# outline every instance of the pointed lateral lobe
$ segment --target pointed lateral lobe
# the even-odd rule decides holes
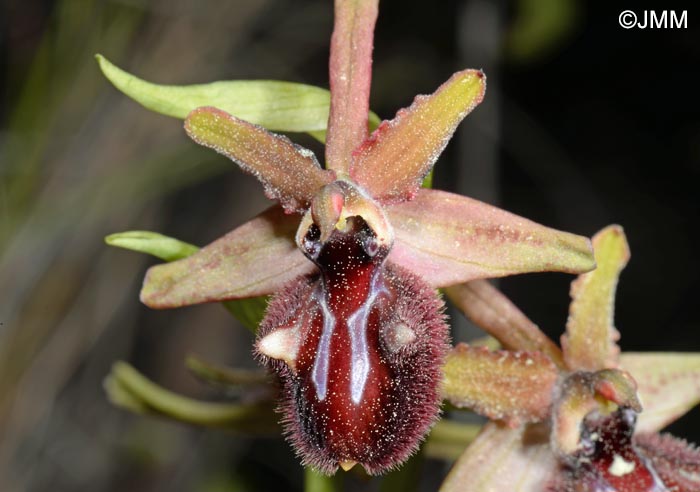
[[[643,410],[639,415],[637,426],[637,432],[656,432],[683,415],[700,402],[700,353],[623,353],[620,358],[620,368],[630,373],[636,381]]]
[[[211,148],[233,160],[244,170],[256,176],[263,183],[267,197],[279,200],[287,213],[303,211],[308,205],[315,192],[325,185],[334,180],[334,173],[321,169],[313,153],[294,144],[285,137],[273,134],[260,127],[239,119],[221,110],[210,107],[202,107],[190,112],[185,121],[185,130],[192,139],[199,144]]]
[[[458,309],[479,327],[497,339],[507,350],[538,351],[543,353],[560,368],[564,368],[562,353],[558,346],[548,337],[498,289],[485,280],[477,280],[447,287],[445,293]]]
[[[577,273],[588,271],[595,267],[590,244],[587,238],[549,228],[484,203],[462,196],[437,190],[421,189],[414,200],[394,205],[387,209],[389,218],[395,230],[396,238],[389,260],[403,266],[424,279],[434,287],[444,287],[481,278],[490,278],[537,271],[558,271]]]
[[[373,36],[378,9],[378,0],[336,0],[334,30],[332,35],[329,68],[331,96],[331,103],[326,143],[326,157],[327,167],[344,174],[348,173],[351,153],[366,139],[368,122],[371,75]]]
[[[542,424],[532,424],[514,429],[506,428],[492,421],[485,426],[477,438],[465,451],[455,464],[439,490],[443,492],[497,492],[501,491],[518,492],[542,492],[557,465],[549,444],[549,433],[547,427]]]
[[[354,153],[350,175],[377,199],[386,203],[393,203],[412,198],[419,188],[423,179],[430,170],[463,118],[482,101],[486,85],[483,73],[476,70],[466,70],[455,74],[431,96],[418,96],[410,107],[399,111],[393,120],[383,122],[367,141]]]
[[[274,206],[186,259],[151,267],[147,273],[141,293],[141,301],[152,308],[170,308],[200,303],[250,297],[273,293],[290,280],[313,270],[313,266],[296,247],[293,238],[299,219],[296,215],[285,215],[280,207]]]
[[[620,349],[615,342],[619,339],[619,333],[613,325],[615,293],[620,272],[628,262],[630,253],[622,227],[614,225],[606,228],[597,233],[592,240],[597,268],[593,271],[580,276],[571,283],[571,294],[572,300],[565,334],[561,340],[565,360],[568,367],[573,370],[584,370],[593,371],[610,367],[616,367]]]

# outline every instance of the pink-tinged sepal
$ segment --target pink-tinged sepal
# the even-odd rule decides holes
[[[336,171],[340,174],[347,174],[350,164],[351,153],[366,138],[368,122],[373,40],[373,32],[378,13],[378,0],[364,0],[342,1],[336,0],[334,29],[331,41],[331,49],[329,65],[331,100],[326,146],[326,157],[327,167]]]
[[[291,280],[312,271],[313,267],[296,247],[293,239],[299,218],[284,213],[281,207],[274,206],[195,253],[183,259],[151,267],[146,274],[141,292],[141,300],[150,307],[159,309],[185,306],[194,304],[267,295],[277,291]]]
[[[437,387],[440,379],[440,369],[447,347],[447,329],[442,312],[444,304],[431,289],[417,278],[400,268],[384,265],[388,250],[377,245],[373,232],[361,218],[349,218],[347,230],[335,230],[327,241],[321,244],[319,229],[313,224],[302,242],[308,256],[319,266],[320,275],[297,280],[272,299],[260,328],[257,351],[264,363],[280,376],[283,394],[280,408],[286,433],[305,463],[327,474],[334,473],[339,466],[347,469],[360,462],[369,474],[382,473],[400,464],[413,452],[438,415],[440,400]],[[300,330],[299,346],[277,358],[271,358],[264,342],[289,327]],[[294,339],[285,335],[282,340]]]
[[[591,245],[587,238],[549,228],[492,206],[466,197],[438,190],[420,189],[414,200],[387,207],[387,214],[394,228],[396,242],[389,259],[425,279],[435,288],[445,287],[477,279],[499,277],[522,273],[542,271],[561,271],[579,274],[596,268]]]

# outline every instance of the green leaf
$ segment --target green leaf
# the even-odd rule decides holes
[[[278,434],[279,430],[277,422],[278,418],[271,403],[249,404],[233,404],[198,401],[176,394],[152,382],[127,363],[120,361],[114,364],[110,373],[105,380],[104,387],[111,402],[115,405],[137,413],[161,416],[192,424],[221,428],[246,433]]]
[[[264,127],[271,131],[290,132],[308,132],[321,141],[325,140],[325,131],[328,121],[330,94],[328,90],[300,83],[266,80],[238,81],[221,81],[209,83],[183,86],[154,84],[138,78],[114,65],[99,53],[96,58],[103,73],[115,87],[148,109],[165,115],[183,119],[195,108],[205,106],[214,106],[244,120]],[[380,119],[374,114],[370,114],[370,129],[377,128]]]
[[[165,261],[169,262],[181,259],[191,255],[200,249],[196,246],[158,233],[147,231],[127,231],[110,235],[105,238],[105,242],[109,245],[140,252],[146,253],[157,257]]]
[[[200,250],[198,247],[161,234],[149,231],[128,231],[109,235],[105,238],[105,242],[110,245],[153,255],[167,262],[171,262],[188,257]],[[222,302],[225,308],[244,325],[249,329],[254,332],[264,316],[269,296],[261,296],[249,298]]]

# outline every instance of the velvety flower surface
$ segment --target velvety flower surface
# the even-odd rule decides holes
[[[185,117],[185,130],[194,141],[227,156],[262,182],[266,195],[279,203],[201,250],[181,260],[150,268],[140,296],[144,303],[158,309],[273,294],[258,333],[256,355],[280,376],[282,384],[282,411],[286,432],[304,462],[326,473],[361,463],[369,473],[380,473],[398,465],[413,452],[439,413],[441,368],[448,345],[448,330],[442,315],[443,305],[434,289],[483,278],[538,271],[585,272],[595,266],[588,239],[551,229],[486,204],[448,192],[421,188],[421,184],[463,118],[482,101],[486,85],[484,73],[474,69],[457,72],[429,96],[417,96],[413,104],[368,134],[373,29],[377,14],[377,0],[337,0],[330,58],[330,104],[323,169],[311,152],[261,127],[213,106],[197,107]]]
[[[700,402],[700,354],[620,354],[617,344],[619,334],[613,325],[614,294],[619,274],[630,256],[622,228],[611,226],[598,233],[593,240],[598,269],[580,276],[571,287],[572,303],[561,350],[499,292],[483,280],[449,289],[448,294],[474,321],[500,340],[509,351],[492,352],[461,345],[448,355],[444,391],[450,401],[459,406],[469,406],[490,417],[501,421],[487,424],[480,435],[457,462],[441,489],[445,491],[471,490],[477,492],[504,490],[527,492],[687,492],[700,490],[700,452],[684,441],[656,432]]]

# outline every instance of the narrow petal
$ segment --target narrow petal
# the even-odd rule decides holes
[[[538,352],[491,351],[484,347],[472,347],[460,342],[448,355],[443,369],[444,375],[442,390],[444,398],[459,407],[469,408],[491,419],[502,420],[515,427],[521,423],[541,421],[548,415],[554,386],[558,376],[558,369],[546,356]]]
[[[440,492],[499,492],[503,491],[516,492],[543,492],[546,484],[556,469],[557,464],[549,446],[549,435],[548,428],[542,424],[532,424],[511,429],[492,422],[486,425],[475,441],[469,446],[455,464],[440,488]]]
[[[192,111],[185,120],[185,128],[189,136],[198,144],[211,148],[233,160],[244,170],[256,176],[264,185],[266,194],[270,199],[278,199],[287,212],[300,212],[304,210],[317,190],[334,179],[334,172],[322,170],[311,152],[295,145],[285,137],[273,134],[260,127],[241,120],[221,110],[211,107],[203,107]]]
[[[614,225],[602,230],[595,235],[592,240],[597,268],[593,271],[579,276],[571,285],[571,295],[572,299],[565,333],[561,340],[565,360],[569,369],[594,371],[610,367],[616,367],[619,354],[619,348],[616,343],[620,336],[614,325],[614,305],[616,289],[620,273],[629,260],[630,252],[623,230],[620,226]]]
[[[639,396],[644,410],[640,413],[637,425],[637,432],[656,432],[683,415],[689,410],[700,402],[700,353],[622,353],[620,360],[620,367],[630,373],[637,382]]]
[[[348,172],[352,152],[365,140],[367,133],[371,76],[373,37],[378,10],[378,0],[336,0],[334,29],[331,41],[329,68],[331,95],[331,103],[327,134],[326,157],[327,167],[342,173]]]
[[[454,305],[479,327],[497,339],[506,350],[538,351],[543,353],[560,368],[564,368],[561,350],[549,338],[498,289],[485,280],[476,280],[448,287],[444,291]]]
[[[455,74],[431,96],[418,96],[409,108],[400,110],[393,120],[384,122],[354,154],[350,175],[376,198],[387,203],[397,202],[412,198],[453,134],[460,121],[483,100],[486,82],[483,73],[477,70],[466,70]]]
[[[147,273],[141,293],[141,300],[152,308],[169,308],[207,302],[266,295],[274,292],[287,282],[299,276],[313,271],[313,266],[295,246],[293,237],[299,218],[294,216],[285,215],[279,207],[272,207],[257,217],[224,236],[193,255],[175,262],[154,266]]]
[[[482,278],[490,278],[537,271],[559,271],[574,273],[589,271],[595,267],[591,246],[587,238],[551,229],[487,204],[462,196],[437,190],[421,189],[414,200],[389,207],[387,211],[396,235],[396,241],[389,260],[407,268],[435,287],[444,287]]]

